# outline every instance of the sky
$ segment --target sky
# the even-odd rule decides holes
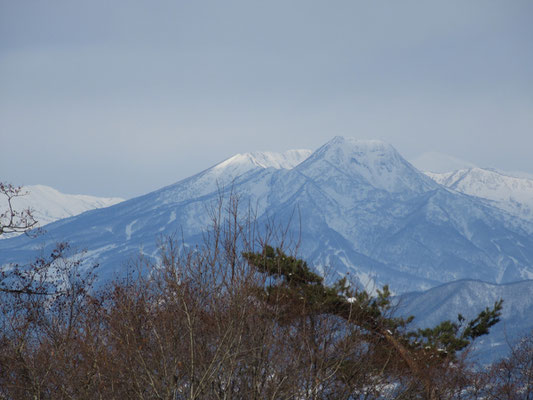
[[[173,183],[235,154],[260,150],[281,151],[298,148],[316,149],[336,135],[387,141],[409,160],[429,151],[449,154],[481,166],[533,173],[533,2],[517,0],[375,1],[254,0],[232,1],[44,0],[0,1],[0,180],[18,184],[46,184],[64,192],[131,198]]]

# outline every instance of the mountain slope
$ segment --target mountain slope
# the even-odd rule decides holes
[[[519,217],[533,221],[533,180],[525,178],[512,177],[493,170],[477,168],[469,168],[446,173],[428,173],[426,174],[440,184],[460,192],[492,201],[494,205]]]
[[[106,207],[116,204],[124,200],[120,198],[110,198],[82,195],[64,194],[50,187],[42,185],[30,185],[22,187],[22,192],[27,194],[13,199],[13,206],[18,210],[30,208],[33,212],[33,216],[38,222],[38,226],[43,226],[57,220],[77,215],[89,210]],[[3,196],[0,200],[0,209],[4,209],[8,205],[6,200]],[[1,236],[0,238],[5,239],[9,236],[5,235],[7,237]],[[17,236],[12,234],[10,237]]]
[[[155,238],[179,232],[190,243],[200,242],[202,231],[212,222],[207,210],[216,204],[221,195],[227,197],[229,192],[237,193],[243,206],[252,205],[260,226],[272,222],[286,224],[292,219],[287,233],[294,242],[301,242],[300,255],[319,268],[341,274],[349,272],[363,285],[371,287],[389,282],[396,292],[425,289],[457,279],[480,279],[496,283],[509,282],[533,277],[533,223],[516,218],[485,202],[443,187],[419,171],[404,159],[390,145],[376,141],[361,141],[337,137],[311,154],[301,153],[290,163],[279,162],[284,156],[241,155],[231,158],[192,177],[143,196],[51,224],[47,228],[48,233],[34,241],[22,237],[8,240],[0,244],[0,263],[19,261],[22,256],[29,259],[35,250],[59,240],[68,240],[78,249],[88,248],[89,255],[99,262],[102,280],[118,275],[124,263],[141,251],[147,256],[157,256]]]
[[[492,305],[500,299],[504,299],[501,321],[491,329],[490,335],[481,338],[475,342],[475,355],[481,362],[485,363],[494,361],[508,353],[511,345],[515,344],[518,339],[530,333],[533,328],[531,317],[533,313],[533,281],[531,280],[501,285],[490,284],[485,282],[468,280],[463,280],[442,285],[424,292],[409,293],[401,296],[398,300],[398,312],[403,316],[415,315],[413,326],[422,328],[434,326],[445,319],[456,321],[459,313],[470,319],[474,318],[479,312]]]

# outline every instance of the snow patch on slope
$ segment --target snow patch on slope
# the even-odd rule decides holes
[[[133,225],[139,220],[134,220],[134,221],[128,224],[125,228],[126,240],[131,240],[131,238],[133,231]]]

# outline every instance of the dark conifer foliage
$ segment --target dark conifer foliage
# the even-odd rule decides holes
[[[432,328],[415,330],[407,330],[412,317],[406,319],[394,317],[390,314],[391,302],[391,295],[387,285],[374,297],[364,290],[351,289],[345,277],[328,286],[324,284],[324,279],[310,270],[305,261],[287,255],[280,249],[265,246],[261,253],[243,253],[250,264],[260,272],[275,279],[265,287],[264,298],[268,301],[273,300],[291,310],[297,308],[304,310],[307,316],[324,315],[341,318],[355,327],[368,342],[375,346],[380,347],[379,352],[389,347],[407,367],[410,373],[424,383],[426,397],[431,398],[438,398],[436,385],[428,374],[428,369],[439,369],[446,368],[457,359],[457,353],[462,350],[478,337],[489,333],[489,328],[498,322],[502,307],[502,300],[496,302],[492,308],[486,308],[475,318],[468,322],[459,314],[457,323],[447,320]]]
[[[277,279],[265,288],[267,297],[283,298],[292,303],[299,302],[306,306],[309,313],[329,314],[341,317],[372,333],[380,334],[383,329],[402,336],[401,340],[409,344],[409,348],[418,350],[431,348],[439,351],[448,357],[455,357],[457,352],[462,350],[478,337],[488,334],[490,327],[499,322],[503,301],[496,302],[492,308],[487,307],[475,318],[467,322],[462,315],[458,315],[458,322],[445,321],[432,328],[404,332],[404,328],[412,321],[413,317],[405,319],[390,316],[391,295],[387,286],[378,291],[378,295],[374,297],[364,290],[351,289],[345,277],[328,286],[324,284],[324,278],[310,270],[305,261],[285,254],[282,250],[266,246],[262,253],[243,253],[244,257],[260,272]]]

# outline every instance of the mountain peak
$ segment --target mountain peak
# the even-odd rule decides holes
[[[321,148],[341,148],[352,151],[356,149],[360,151],[369,152],[397,152],[390,144],[380,140],[362,140],[351,137],[335,136],[335,137],[322,146]]]
[[[15,208],[20,210],[29,208],[33,210],[33,215],[41,227],[57,220],[77,215],[90,210],[107,207],[125,201],[121,198],[99,197],[87,195],[73,194],[69,194],[63,193],[51,187],[43,185],[29,185],[22,187],[23,196],[17,197],[13,200]],[[3,196],[0,200],[0,210],[8,209],[7,201]],[[0,239],[17,236],[19,234],[1,235]]]
[[[257,172],[261,172],[270,168],[279,170],[284,169],[291,169],[305,160],[312,152],[309,150],[290,150],[280,153],[262,151],[237,154],[193,176],[161,189],[159,193],[160,198],[167,202],[178,202],[189,196],[193,193],[206,195],[217,190],[221,187],[233,185],[237,180],[245,178]]]
[[[474,167],[446,173],[425,173],[438,183],[459,192],[493,201],[493,204],[517,216],[527,220],[533,220],[533,180],[525,178],[521,178],[510,176],[495,170]]]
[[[247,153],[237,154],[223,161],[215,166],[216,169],[236,168],[245,170],[257,167],[262,168],[291,169],[303,161],[312,153],[311,150],[300,149],[298,150],[289,150],[282,153],[263,151],[251,152]]]
[[[314,154],[319,156],[336,162],[341,161],[355,162],[357,164],[365,164],[370,167],[368,164],[382,163],[386,161],[391,163],[395,163],[403,159],[391,145],[379,140],[360,140],[349,137],[336,136],[317,150]]]
[[[308,166],[314,163],[327,164],[337,169],[359,181],[363,181],[373,187],[391,192],[398,192],[408,190],[413,191],[424,191],[434,186],[433,182],[412,166],[389,144],[379,140],[358,140],[354,138],[336,136],[313,153],[304,164]]]

